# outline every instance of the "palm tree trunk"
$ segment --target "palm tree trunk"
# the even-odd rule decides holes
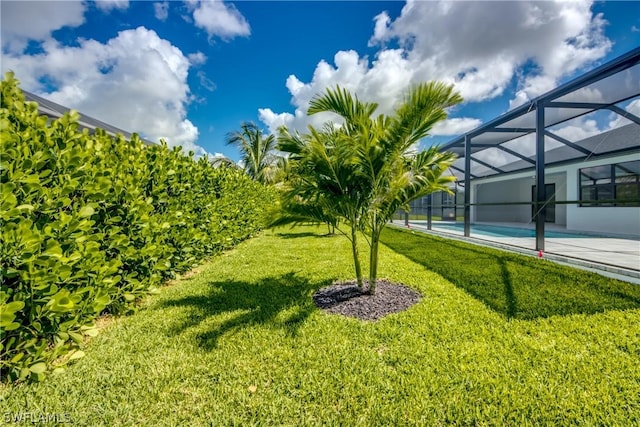
[[[375,292],[377,281],[378,254],[380,231],[374,227],[371,237],[370,258],[369,285],[368,293],[373,295]]]
[[[354,219],[351,226],[351,239],[354,262],[356,274],[357,284],[360,291],[363,291],[364,289],[362,274],[359,256],[359,252],[357,246],[357,230]]]
[[[330,235],[334,235],[335,233],[335,229],[334,225],[330,222],[326,222],[328,229],[328,234]]]

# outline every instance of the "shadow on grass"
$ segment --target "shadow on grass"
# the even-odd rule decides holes
[[[640,286],[604,277],[597,274],[557,264],[552,262],[453,240],[402,230],[388,228],[382,233],[381,240],[388,247],[430,270],[436,272],[507,318],[532,319],[557,315],[590,314],[611,310],[640,309]]]
[[[290,233],[280,232],[276,234],[279,238],[286,239],[302,238],[307,237],[323,237],[322,235],[317,233],[311,232],[304,232],[296,233],[294,232]]]
[[[207,284],[207,294],[193,296],[167,301],[163,306],[176,306],[188,308],[188,314],[185,319],[170,330],[171,334],[179,334],[216,316],[225,317],[219,321],[213,320],[214,326],[210,329],[197,335],[197,344],[206,349],[216,348],[219,337],[250,325],[266,325],[283,329],[294,336],[298,328],[315,308],[311,295],[320,288],[329,284],[333,281],[311,282],[292,273],[288,273],[277,277],[267,277],[255,282],[231,281],[213,281]]]
[[[335,237],[339,235],[337,232],[331,233],[325,231],[324,233],[320,232],[303,232],[295,233],[297,232],[288,233],[282,232],[276,233],[276,236],[283,239],[291,239],[309,237],[324,238],[331,237]]]
[[[505,304],[505,313],[507,317],[512,318],[517,316],[518,312],[518,305],[514,290],[510,272],[509,271],[508,266],[504,259],[498,258],[497,262],[499,263],[503,282],[504,286]]]

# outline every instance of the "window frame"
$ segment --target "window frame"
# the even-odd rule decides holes
[[[631,161],[592,166],[578,169],[578,193],[580,202],[578,207],[640,207],[640,172],[636,173],[632,170],[625,168],[625,165],[636,163],[640,164],[640,160],[631,160]],[[628,186],[632,188],[636,187],[636,198],[629,202],[619,201],[619,188]],[[607,177],[599,178],[594,178],[589,176],[588,171],[597,168],[604,168],[609,168],[609,173]],[[630,174],[626,175],[616,175],[618,169],[626,170]],[[618,179],[626,176],[631,177],[631,180],[627,182],[618,182]],[[584,177],[593,182],[585,185]],[[610,197],[598,197],[601,192],[606,194]],[[595,196],[591,197],[595,192]]]

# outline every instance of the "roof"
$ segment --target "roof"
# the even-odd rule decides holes
[[[25,96],[25,100],[35,102],[38,104],[38,110],[40,114],[45,115],[53,119],[58,119],[71,110],[71,109],[34,94],[30,92],[23,90]],[[80,116],[79,125],[83,128],[89,129],[91,131],[98,129],[102,129],[108,134],[115,136],[119,134],[123,136],[127,139],[131,139],[132,133],[124,130],[79,112]],[[147,145],[154,144],[150,141],[140,138]]]
[[[544,133],[545,147],[545,164],[584,159],[621,152],[632,152],[640,149],[640,118],[617,105],[640,97],[640,47],[629,52],[525,104],[520,106],[442,146],[441,150],[456,153],[459,158],[452,167],[454,175],[463,178],[465,166],[465,141],[470,140],[471,177],[476,178],[531,168],[535,165],[535,150],[537,109],[544,108],[544,122],[541,127]],[[560,125],[574,119],[606,110],[629,120],[630,124],[578,141],[570,141],[558,135]]]
[[[582,161],[604,155],[609,155],[621,153],[640,151],[640,126],[633,124],[630,124],[589,137],[578,142],[578,145],[584,148],[592,154],[585,157],[584,153],[576,150],[566,145],[562,145],[556,148],[550,150],[545,153],[545,161],[547,165],[551,165],[561,163],[575,161]],[[530,161],[518,160],[498,167],[506,172],[518,171],[533,168],[535,163],[535,155],[529,156]]]

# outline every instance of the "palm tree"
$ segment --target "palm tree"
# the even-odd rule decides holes
[[[274,153],[276,146],[276,139],[274,135],[265,136],[262,131],[255,123],[249,122],[244,122],[241,126],[241,131],[227,133],[226,141],[227,145],[235,145],[241,152],[241,161],[247,174],[255,180],[267,184],[272,182],[277,170],[277,157]]]
[[[446,109],[462,101],[461,96],[451,87],[437,81],[413,86],[393,115],[372,117],[377,107],[376,103],[363,103],[346,90],[339,87],[311,100],[308,114],[330,111],[341,116],[345,123],[337,129],[331,125],[326,126],[322,132],[310,127],[310,134],[292,138],[290,133],[281,130],[280,150],[290,153],[290,160],[297,162],[303,173],[283,203],[283,217],[296,200],[303,204],[309,201],[320,203],[326,211],[345,221],[349,226],[358,285],[364,289],[356,243],[358,231],[363,231],[369,245],[369,292],[374,294],[376,285],[380,234],[398,207],[407,209],[410,201],[436,191],[446,191],[454,178],[442,175],[455,159],[453,153],[441,153],[435,146],[417,154],[414,148],[437,122],[446,118]]]
[[[238,164],[236,163],[232,160],[226,157],[214,157],[209,159],[209,163],[214,167],[216,168],[220,167],[239,168]]]
[[[275,163],[273,166],[273,170],[271,174],[271,182],[275,188],[280,189],[284,186],[290,174],[290,168],[289,159],[286,157],[278,154],[275,158]]]

